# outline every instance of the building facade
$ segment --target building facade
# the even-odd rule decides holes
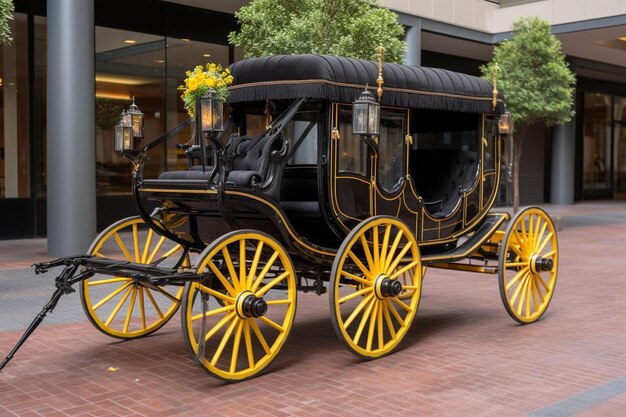
[[[89,142],[89,155],[80,156],[95,167],[95,181],[88,180],[90,191],[67,189],[58,208],[51,211],[62,212],[65,199],[75,205],[94,196],[96,210],[92,219],[100,230],[117,219],[135,213],[129,195],[130,185],[129,164],[112,150],[113,126],[133,96],[146,116],[146,138],[155,138],[187,117],[177,89],[185,77],[185,71],[207,61],[228,65],[243,58],[243,52],[228,45],[228,34],[237,28],[233,13],[249,0],[145,0],[131,1],[109,0],[15,0],[16,11],[12,23],[14,43],[1,47],[0,62],[0,239],[45,236],[52,221],[55,228],[58,222],[50,213],[52,198],[48,193],[54,174],[47,165],[66,166],[64,146],[73,146],[72,142],[52,141],[49,136],[54,126],[47,121],[52,107],[66,123],[90,126],[93,134],[80,139]],[[494,45],[511,36],[510,25],[516,18],[526,15],[537,15],[550,21],[572,68],[578,75],[575,120],[568,125],[550,130],[539,127],[523,152],[521,197],[524,204],[547,202],[569,203],[587,199],[626,198],[626,2],[622,0],[543,0],[539,1],[435,0],[382,0],[383,5],[395,11],[406,28],[407,63],[445,68],[478,75],[478,67],[490,59]],[[56,31],[67,26],[63,10],[67,4],[85,8],[93,18],[93,48],[84,64],[85,69],[93,67],[92,107],[65,107],[59,97],[70,85],[58,84],[55,77],[64,74],[63,61],[56,55],[48,56],[57,41]],[[145,173],[156,173],[186,164],[173,143],[150,161]],[[50,95],[58,87],[59,94]]]

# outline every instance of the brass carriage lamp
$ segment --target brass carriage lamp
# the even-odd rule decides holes
[[[122,152],[134,149],[133,128],[129,121],[130,120],[127,116],[126,111],[123,110],[121,119],[116,125],[114,129],[114,146],[116,151]]]
[[[502,135],[508,135],[510,132],[510,113],[506,110],[505,112],[501,114],[499,120],[498,124],[499,132]]]
[[[368,136],[375,136],[379,135],[380,115],[380,105],[374,98],[372,94],[366,88],[357,99],[353,103],[353,134]]]
[[[196,113],[199,117],[200,130],[204,133],[209,134],[221,132],[223,131],[223,109],[224,101],[217,97],[209,93],[209,94],[198,98],[196,105],[197,106]]]

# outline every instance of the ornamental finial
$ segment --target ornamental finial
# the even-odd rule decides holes
[[[497,79],[499,74],[501,70],[497,63],[495,63],[493,67],[493,82],[492,101],[492,105],[494,110],[495,110],[497,103],[498,90],[497,89]]]
[[[383,85],[384,84],[384,80],[382,75],[383,71],[383,60],[384,48],[381,44],[377,49],[378,63],[378,76],[377,80],[378,86],[377,93],[379,101],[382,96],[383,92],[382,84]]]

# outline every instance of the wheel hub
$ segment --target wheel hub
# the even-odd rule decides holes
[[[375,281],[374,288],[375,294],[377,298],[382,299],[388,297],[396,297],[402,293],[402,284],[397,280],[392,279],[384,274],[380,274]]]
[[[552,259],[543,258],[543,257],[537,254],[533,254],[530,259],[530,266],[531,272],[536,273],[548,271],[552,271],[553,267],[554,267],[554,263]]]
[[[250,291],[243,291],[238,297],[236,303],[236,312],[239,317],[243,319],[252,318],[258,318],[264,316],[268,310],[268,306],[264,299],[257,297]]]

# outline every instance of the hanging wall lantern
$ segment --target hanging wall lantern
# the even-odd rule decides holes
[[[133,95],[132,102],[126,112],[126,116],[129,118],[129,122],[133,129],[133,136],[136,138],[144,138],[144,114],[140,111],[139,107],[135,103],[135,99]]]
[[[133,129],[129,122],[130,120],[125,111],[123,111],[121,120],[117,123],[114,129],[114,146],[116,151],[122,152],[135,149],[134,148]]]
[[[508,135],[510,132],[510,113],[506,110],[504,113],[500,115],[498,126],[499,130],[500,135]]]

